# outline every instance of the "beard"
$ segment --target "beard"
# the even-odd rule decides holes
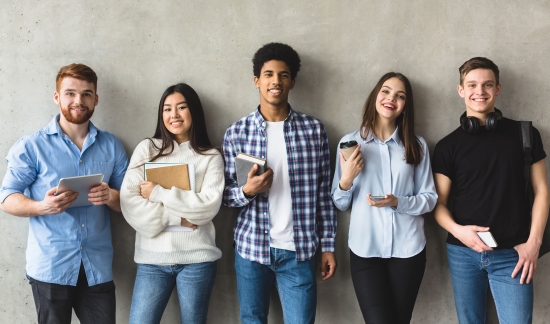
[[[91,118],[93,114],[95,109],[91,109],[91,111],[88,107],[84,106],[80,106],[79,108],[85,108],[86,110],[87,111],[83,114],[79,114],[78,116],[73,116],[70,111],[70,106],[69,108],[65,108],[61,106],[60,106],[62,114],[68,122],[75,124],[82,124],[86,122]]]

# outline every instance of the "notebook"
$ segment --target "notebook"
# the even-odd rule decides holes
[[[266,170],[266,160],[242,153],[238,153],[235,159],[236,166],[237,180],[238,186],[241,187],[245,185],[248,178],[248,174],[253,166],[257,163],[258,168],[255,175],[262,175]],[[263,197],[267,197],[268,191],[264,191],[266,192],[259,193],[258,196]]]
[[[174,163],[154,162],[147,162],[144,166],[144,180],[152,181],[160,185],[166,189],[170,189],[174,187],[184,190],[190,190],[195,192],[195,164]],[[166,232],[183,231],[194,231],[191,228],[182,226],[168,226],[162,231]]]

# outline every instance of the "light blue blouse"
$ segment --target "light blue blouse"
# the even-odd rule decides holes
[[[349,234],[349,248],[357,255],[361,257],[404,258],[411,257],[421,252],[426,244],[423,214],[432,211],[437,201],[437,197],[431,169],[428,147],[424,139],[418,136],[422,146],[423,154],[421,162],[416,168],[405,162],[405,148],[398,135],[398,129],[383,143],[371,131],[366,140],[361,139],[359,130],[343,137],[340,142],[344,142],[354,140],[361,144],[361,151],[365,164],[359,175],[355,178],[351,189],[347,191],[341,190],[339,186],[341,171],[339,154],[340,150],[338,146],[334,178],[331,192],[334,203],[338,209],[344,211],[353,203],[351,214]],[[392,193],[398,200],[398,206],[377,208],[369,205],[366,199],[368,193],[381,196]]]

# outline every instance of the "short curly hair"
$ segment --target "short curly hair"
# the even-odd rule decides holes
[[[301,65],[301,61],[299,56],[297,52],[290,46],[286,44],[273,42],[264,45],[255,53],[252,60],[253,64],[253,72],[256,77],[260,77],[261,70],[264,64],[265,63],[272,60],[277,60],[282,61],[286,63],[290,69],[291,79],[295,79],[299,70]]]

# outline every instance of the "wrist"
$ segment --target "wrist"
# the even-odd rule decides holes
[[[247,198],[251,198],[255,196],[256,195],[249,191],[248,190],[248,189],[245,184],[242,188],[243,195]]]
[[[351,189],[353,182],[346,179],[342,178],[339,183],[339,186],[341,190],[348,191]]]

